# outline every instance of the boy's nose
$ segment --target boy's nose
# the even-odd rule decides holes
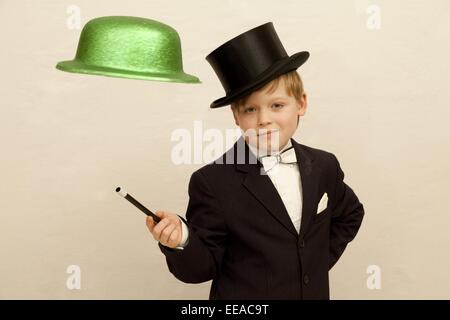
[[[271,124],[271,120],[270,117],[269,112],[264,111],[260,111],[258,115],[258,122],[259,126],[264,127],[266,125]]]

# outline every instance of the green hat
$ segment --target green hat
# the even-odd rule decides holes
[[[69,61],[62,61],[55,65],[57,69],[69,72],[138,79],[160,81],[191,83],[201,83],[196,76],[184,73],[182,63],[182,53],[179,35],[176,30],[169,26],[160,22],[144,18],[127,16],[105,16],[88,21],[82,29],[75,58]]]

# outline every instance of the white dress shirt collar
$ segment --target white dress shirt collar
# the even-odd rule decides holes
[[[246,142],[246,143],[253,154],[259,159],[259,158],[268,154],[269,154],[268,150],[259,150],[255,147],[249,143]],[[292,144],[291,139],[289,139],[285,146],[280,150],[279,151],[275,151],[270,155],[276,155],[280,153],[286,149],[292,146]]]

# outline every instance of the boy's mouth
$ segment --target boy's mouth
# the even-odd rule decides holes
[[[266,135],[270,135],[280,130],[271,130],[269,131],[269,130],[261,133],[258,133],[257,136]]]

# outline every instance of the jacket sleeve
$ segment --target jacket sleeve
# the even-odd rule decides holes
[[[195,171],[191,176],[188,188],[189,200],[186,215],[189,237],[186,246],[182,250],[170,248],[158,243],[159,247],[166,258],[167,264],[170,271],[177,279],[187,283],[199,283],[211,280],[218,274],[226,247],[228,235],[226,224],[223,215],[223,210],[208,183],[204,174],[200,171]]]
[[[343,253],[348,243],[352,241],[356,235],[362,222],[364,214],[364,207],[352,189],[344,181],[344,174],[336,157],[333,155],[336,170],[334,192],[331,204],[331,210],[330,239],[330,252],[329,269],[331,269],[339,259]]]

